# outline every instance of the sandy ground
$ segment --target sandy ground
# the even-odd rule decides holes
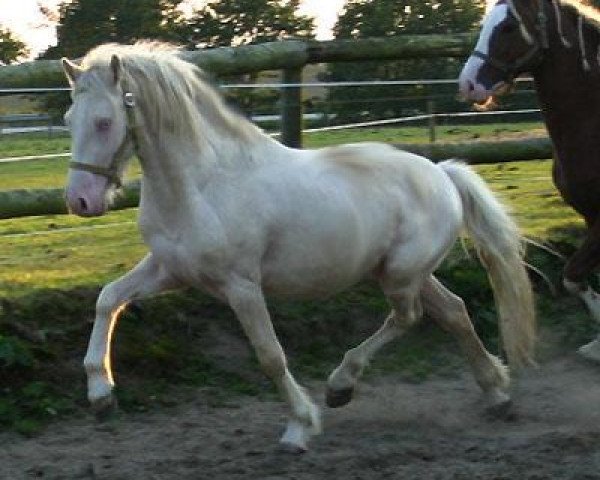
[[[0,478],[10,480],[37,478],[48,479],[159,480],[202,479],[218,480],[255,479],[488,479],[534,480],[551,479],[600,479],[600,367],[588,364],[570,355],[552,361],[519,380],[516,386],[514,413],[503,420],[486,418],[483,412],[478,389],[468,372],[452,379],[434,379],[418,384],[402,383],[391,377],[363,382],[352,405],[336,410],[323,408],[325,432],[311,442],[311,451],[298,456],[279,451],[276,443],[285,423],[285,411],[281,403],[242,398],[225,407],[210,407],[201,398],[157,412],[122,415],[116,420],[103,424],[97,423],[92,416],[54,424],[36,438],[24,438],[14,434],[0,434]],[[310,387],[319,404],[323,404],[323,384],[316,384]]]

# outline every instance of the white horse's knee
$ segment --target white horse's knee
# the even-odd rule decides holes
[[[107,318],[111,316],[114,310],[119,307],[119,300],[116,294],[116,289],[112,283],[105,286],[100,293],[97,299],[96,304],[96,317],[103,317]]]

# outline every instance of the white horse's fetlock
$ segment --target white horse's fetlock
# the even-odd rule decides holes
[[[306,452],[308,449],[308,442],[311,436],[312,436],[311,427],[307,426],[296,420],[289,420],[286,430],[280,440],[280,446],[285,452],[297,454]]]
[[[92,374],[88,373],[88,400],[93,405],[97,403],[103,403],[107,397],[112,397],[114,385],[103,376],[95,373]]]
[[[600,363],[600,339],[596,339],[591,342],[581,347],[577,351],[579,355],[588,360],[592,361],[596,363]]]
[[[283,435],[280,440],[281,449],[289,453],[302,453],[308,450],[308,442],[312,436],[320,434],[322,430],[320,411],[316,405],[309,403],[308,409],[303,416],[306,419],[302,420],[295,418],[290,419]]]

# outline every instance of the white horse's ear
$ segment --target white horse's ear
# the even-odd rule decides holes
[[[113,80],[116,85],[118,83],[121,76],[121,72],[122,66],[120,58],[117,55],[113,54],[111,58],[110,66],[113,74]]]
[[[83,71],[83,69],[78,65],[68,59],[68,58],[64,57],[61,60],[63,69],[68,80],[71,85],[75,83]]]

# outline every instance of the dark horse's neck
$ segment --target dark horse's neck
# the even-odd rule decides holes
[[[549,46],[539,67],[533,72],[538,97],[547,128],[554,147],[553,179],[563,198],[589,222],[596,218],[599,212],[600,203],[600,66],[597,54],[600,41],[600,34],[596,28],[586,24],[583,29],[583,48],[579,36],[577,13],[568,7],[561,7],[561,21],[563,28],[563,38],[569,42],[571,46],[565,46],[557,27],[558,23],[551,2],[547,0]],[[582,53],[586,51],[589,68],[585,69]]]
[[[585,24],[583,28],[583,49],[579,38],[578,23],[578,14],[568,7],[561,7],[561,21],[563,28],[563,37],[571,44],[570,48],[564,45],[557,28],[558,23],[551,2],[547,2],[549,41],[549,48],[544,53],[543,61],[533,74],[541,109],[556,152],[557,161],[567,169],[574,164],[578,170],[585,164],[593,163],[600,177],[600,68],[598,54],[600,35],[596,27]],[[589,71],[584,68],[582,52],[586,52]]]

